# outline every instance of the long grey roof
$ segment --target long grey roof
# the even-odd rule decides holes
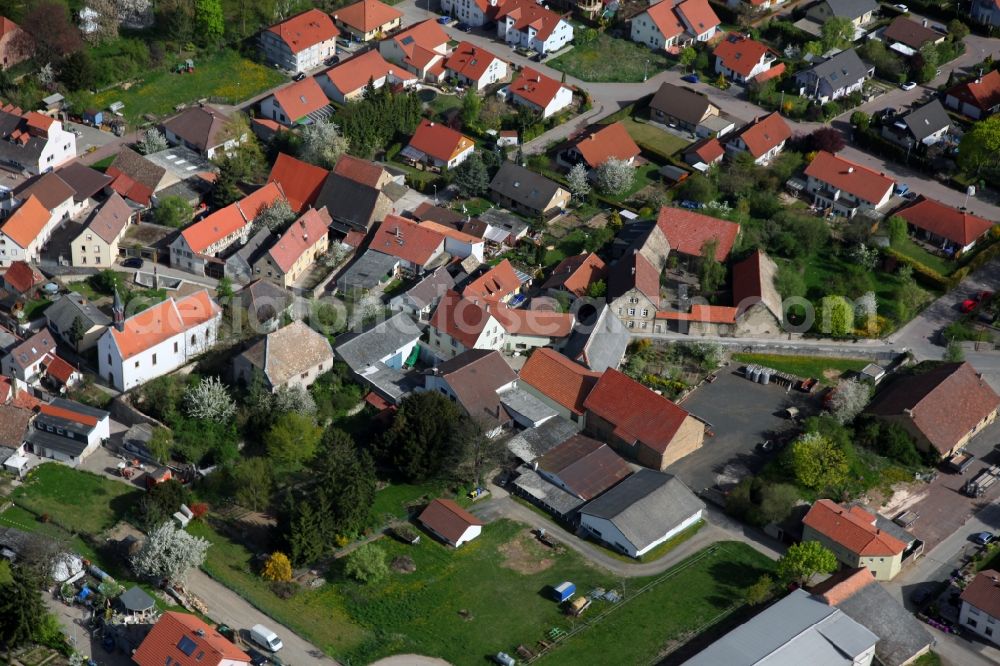
[[[370,290],[377,286],[394,271],[400,262],[398,258],[384,253],[369,249],[354,261],[337,279],[337,285],[339,289],[344,291],[354,289]]]
[[[350,230],[368,231],[375,220],[374,215],[380,196],[383,196],[380,190],[331,172],[326,179],[319,193],[315,205],[317,209],[325,206],[333,221],[333,227],[345,233]]]
[[[835,607],[828,606],[799,588],[786,597],[722,637],[684,664],[688,666],[797,666],[852,666],[855,658],[876,644],[878,637]]]
[[[91,302],[86,300],[82,295],[76,292],[70,292],[63,295],[45,310],[46,319],[50,322],[57,322],[61,331],[64,326],[70,326],[75,318],[79,316],[87,329],[96,326],[108,326],[112,323],[111,319]]]
[[[866,13],[872,12],[878,9],[878,4],[873,0],[826,0],[834,16],[854,20],[862,16]]]
[[[822,62],[806,72],[820,79],[827,81],[833,90],[839,89],[856,83],[867,75],[870,67],[863,62],[854,49],[847,49]]]
[[[943,128],[950,126],[951,122],[947,113],[939,100],[935,99],[930,102],[912,111],[902,119],[915,139],[921,141]]]
[[[399,308],[401,303],[408,301],[419,309],[429,306],[439,299],[450,289],[455,286],[455,280],[446,267],[439,267],[406,292],[393,298],[390,304]]]
[[[490,189],[526,207],[539,211],[543,210],[561,188],[557,183],[545,177],[510,161],[504,162],[490,184]]]
[[[609,520],[639,551],[654,542],[696,513],[705,508],[705,504],[698,498],[678,479],[672,475],[647,469],[642,469],[583,507],[580,513]]]
[[[339,341],[335,349],[338,356],[356,372],[361,373],[366,369],[379,363],[386,357],[420,337],[421,331],[417,323],[406,313],[398,313],[362,332],[352,335],[344,341]]]
[[[566,516],[584,504],[583,500],[544,479],[529,467],[522,465],[517,470],[518,476],[513,483],[520,492],[533,498],[560,515]]]
[[[74,458],[79,456],[88,445],[88,441],[67,438],[32,427],[26,437],[26,441],[34,446],[36,450],[42,448],[59,452]]]
[[[700,122],[712,104],[707,96],[689,88],[667,83],[663,83],[654,95],[650,103],[651,108],[662,111],[687,123],[696,124]]]
[[[562,417],[558,416],[546,421],[538,427],[527,429],[513,436],[506,445],[511,454],[526,463],[530,463],[561,443],[578,433],[580,429],[578,425]]]
[[[630,341],[631,336],[619,318],[611,313],[611,307],[603,304],[593,324],[579,322],[563,350],[564,355],[580,362],[591,370],[601,372],[609,368],[618,369]]]

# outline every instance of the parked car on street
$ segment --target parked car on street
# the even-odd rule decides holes
[[[989,532],[980,532],[972,535],[971,540],[976,544],[984,546],[990,544],[995,538],[993,534]]]
[[[698,83],[700,80],[699,76],[693,73],[680,77],[683,81],[691,83]]]
[[[456,29],[466,33],[472,33],[472,28],[468,23],[461,22],[456,25]]]
[[[141,269],[144,264],[144,259],[137,257],[131,257],[133,258],[128,258],[121,262],[122,267],[129,268],[137,269]]]
[[[446,16],[442,16],[437,19],[437,23],[441,25],[447,25],[451,23],[452,19],[451,17]]]
[[[901,89],[905,91],[909,91],[914,89],[917,87],[917,83],[910,81],[912,82],[907,82],[901,85]]]

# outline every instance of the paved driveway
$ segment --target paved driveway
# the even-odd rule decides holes
[[[766,456],[755,451],[756,444],[776,432],[781,432],[791,427],[792,423],[778,414],[788,406],[797,406],[802,414],[812,413],[816,409],[811,399],[804,394],[794,391],[788,392],[780,386],[754,384],[737,373],[739,364],[732,364],[720,372],[716,381],[696,389],[682,404],[685,409],[710,424],[715,435],[706,439],[702,447],[667,468],[667,472],[677,475],[695,492],[718,485],[727,486],[734,484],[744,477],[759,470],[766,461]]]

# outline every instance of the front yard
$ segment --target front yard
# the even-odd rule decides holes
[[[287,81],[280,72],[242,57],[233,50],[221,50],[216,55],[197,59],[194,73],[176,74],[163,69],[151,73],[142,81],[126,89],[118,87],[94,95],[86,92],[71,95],[72,107],[78,111],[88,108],[106,109],[111,103],[119,101],[124,103],[123,113],[132,125],[140,123],[146,114],[162,117],[172,114],[178,104],[191,104],[205,97],[214,102],[233,104],[245,100]]]
[[[639,82],[671,67],[673,63],[663,51],[657,52],[625,39],[614,38],[600,31],[594,40],[588,43],[577,37],[575,46],[568,52],[545,63],[553,68],[584,81],[595,82]],[[578,29],[581,36],[585,31],[582,27]]]

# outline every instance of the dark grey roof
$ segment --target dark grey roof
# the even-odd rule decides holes
[[[512,213],[495,208],[491,208],[481,213],[478,218],[492,226],[506,230],[514,236],[519,236],[527,231],[530,226],[528,223]]]
[[[950,126],[951,122],[947,113],[939,100],[935,99],[923,106],[913,110],[902,118],[910,132],[917,141],[922,141],[932,134]]]
[[[267,321],[288,308],[294,298],[291,293],[267,280],[259,279],[244,287],[240,294],[241,305],[251,313],[261,322]]]
[[[532,394],[522,389],[515,387],[499,393],[500,403],[516,422],[525,426],[544,422],[557,416],[557,412]]]
[[[592,322],[578,322],[573,333],[562,351],[564,355],[581,363],[593,371],[602,372],[608,368],[617,369],[623,358],[631,338],[630,334],[618,317],[613,315],[609,306],[603,305]]]
[[[706,505],[699,499],[678,479],[672,475],[643,468],[582,508],[580,513],[608,520],[613,523],[638,551],[643,549],[703,509]]]
[[[155,191],[166,173],[166,169],[149,160],[130,148],[122,147],[107,169],[117,169],[134,180],[148,187],[151,191]]]
[[[111,319],[91,302],[86,300],[82,295],[76,292],[69,292],[56,300],[45,312],[46,319],[50,321],[63,320],[72,324],[73,319],[79,316],[87,329],[96,326],[108,326],[112,323]]]
[[[125,609],[131,612],[142,612],[151,609],[155,604],[154,599],[140,588],[136,586],[129,589],[118,598]]]
[[[107,243],[113,243],[120,235],[122,231],[131,221],[134,211],[117,192],[113,192],[104,202],[94,209],[85,224],[85,228],[98,236]]]
[[[79,202],[94,196],[102,191],[113,179],[102,172],[77,162],[73,162],[68,165],[59,169],[57,173],[76,193],[75,199]]]
[[[40,422],[36,417],[35,425],[30,430],[25,440],[34,446],[36,451],[42,448],[62,453],[72,458],[78,457],[87,447],[88,443],[86,439],[73,439],[37,429]]]
[[[406,292],[393,298],[391,302],[395,305],[409,300],[418,310],[431,305],[455,285],[455,280],[446,267],[439,267]]]
[[[654,95],[650,103],[650,107],[671,116],[693,125],[698,124],[705,115],[711,104],[707,96],[685,87],[678,86],[668,83],[663,83]]]
[[[60,175],[54,172],[48,172],[25,181],[14,190],[14,194],[21,200],[25,200],[33,194],[47,209],[51,210],[71,199],[75,199],[76,193],[73,187],[63,180]]]
[[[375,214],[381,191],[332,172],[326,179],[316,199],[315,208],[321,208],[325,206],[333,221],[332,227],[344,233],[353,230],[367,232],[375,220]]]
[[[506,445],[511,454],[526,463],[530,463],[550,450],[578,433],[580,429],[578,425],[562,417],[557,416],[537,427],[524,430],[511,438]]]
[[[556,514],[562,516],[567,516],[584,504],[583,500],[544,479],[529,467],[522,465],[517,469],[518,475],[512,484],[523,494],[529,496]]]
[[[25,340],[15,347],[10,353],[12,362],[16,364],[19,368],[24,369],[41,359],[47,353],[54,352],[56,345],[51,334],[47,329],[43,329]]]
[[[862,16],[866,13],[872,12],[878,9],[878,4],[873,0],[824,0],[830,8],[833,15],[839,18],[846,18],[854,20]]]
[[[515,163],[505,161],[490,184],[490,190],[510,199],[521,205],[541,212],[546,209],[553,198],[561,188],[557,183],[545,177]]]
[[[337,286],[342,292],[355,289],[368,290],[373,289],[388,278],[399,264],[400,260],[396,257],[372,250],[368,250],[355,260],[337,279]]]
[[[252,276],[252,269],[259,259],[264,256],[277,241],[278,237],[274,235],[265,227],[252,236],[247,243],[227,259],[227,270],[244,273],[247,280]]]
[[[20,128],[23,122],[23,117],[0,110],[0,161],[14,163],[24,167],[35,164],[37,169],[37,162],[47,144],[47,139],[32,134],[26,143],[8,140],[11,133]]]
[[[770,666],[843,666],[852,664],[854,659],[876,644],[878,637],[842,612],[812,597],[802,589],[798,589],[714,642],[691,659],[684,662],[685,666],[749,666],[759,664]]]
[[[351,335],[342,341],[338,340],[335,350],[338,356],[356,372],[362,373],[368,368],[380,362],[386,357],[420,337],[421,329],[408,314],[398,313],[362,332]]]
[[[826,81],[833,91],[855,84],[866,76],[871,68],[863,62],[853,48],[841,52],[824,61],[799,75],[807,74]]]
[[[619,258],[625,255],[629,250],[633,249],[640,248],[656,224],[654,220],[640,220],[624,225],[616,236],[612,244],[612,258]]]

